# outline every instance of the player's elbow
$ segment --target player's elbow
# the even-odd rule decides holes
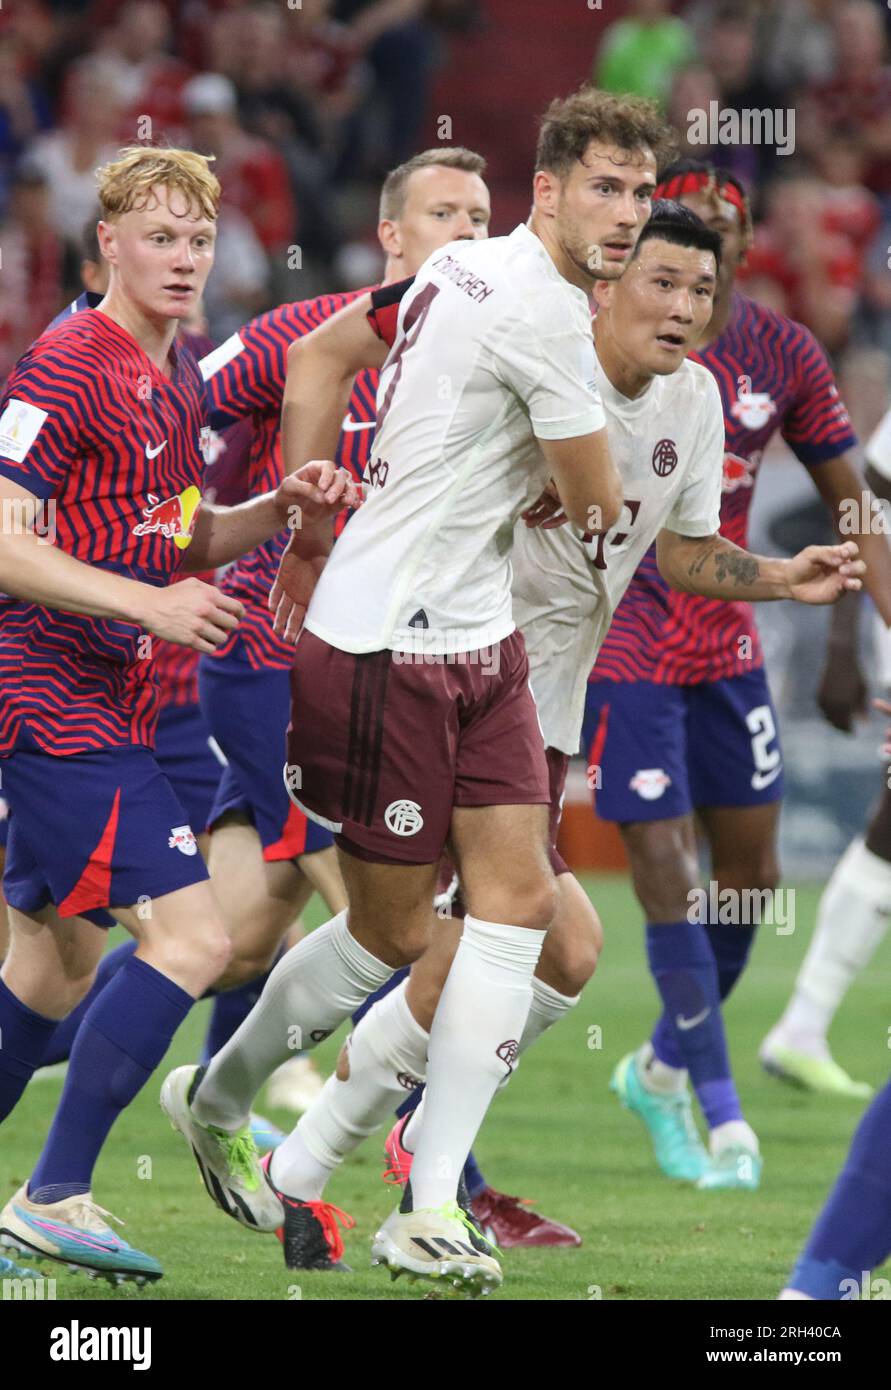
[[[606,532],[618,522],[623,504],[623,493],[620,480],[617,475],[590,489],[584,490],[580,495],[564,500],[564,508],[572,524],[587,532],[596,533]]]

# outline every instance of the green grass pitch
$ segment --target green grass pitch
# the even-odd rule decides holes
[[[749,968],[726,1011],[732,1058],[746,1113],[760,1137],[766,1166],[758,1193],[703,1193],[660,1177],[640,1121],[622,1110],[607,1088],[613,1067],[624,1053],[642,1042],[656,1013],[656,994],[646,969],[640,913],[625,879],[586,877],[585,883],[604,920],[606,945],[600,968],[574,1013],[525,1056],[513,1082],[494,1102],[478,1141],[477,1155],[491,1184],[534,1199],[538,1208],[575,1226],[585,1238],[580,1250],[510,1251],[504,1255],[505,1284],[497,1299],[774,1299],[840,1166],[863,1107],[859,1102],[812,1097],[764,1076],[757,1062],[756,1047],[785,1002],[811,933],[819,889],[799,887],[793,935],[762,926]],[[160,1070],[115,1127],[97,1170],[93,1195],[126,1223],[125,1237],[161,1260],[166,1277],[141,1292],[130,1286],[115,1290],[45,1263],[43,1273],[57,1275],[57,1298],[130,1302],[146,1299],[419,1299],[423,1291],[369,1267],[370,1237],[394,1203],[393,1191],[381,1183],[380,1143],[373,1137],[331,1182],[328,1196],[357,1220],[345,1239],[352,1275],[299,1274],[285,1270],[277,1239],[246,1232],[211,1205],[181,1138],[169,1128],[158,1107],[159,1084],[168,1069],[197,1056],[209,1005],[202,1002],[183,1026]],[[881,1086],[891,1070],[891,942],[886,939],[865,976],[854,983],[830,1038],[837,1058],[855,1076]],[[34,1081],[2,1131],[0,1185],[3,1201],[28,1177],[61,1086],[58,1079]],[[332,1069],[340,1041],[329,1039],[315,1054],[326,1073]],[[314,903],[307,921],[322,920]]]

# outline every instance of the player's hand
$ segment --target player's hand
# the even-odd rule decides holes
[[[555,484],[551,479],[537,500],[521,513],[522,518],[528,528],[555,529],[568,521]]]
[[[349,472],[329,460],[309,462],[283,479],[276,492],[275,504],[285,523],[294,530],[333,518],[344,508],[357,508],[362,502],[362,491]]]
[[[238,625],[244,613],[243,604],[194,576],[165,588],[152,589],[147,609],[141,616],[141,625],[154,636],[209,654],[223,644]]]
[[[835,602],[845,591],[862,589],[862,576],[865,572],[865,563],[858,558],[858,547],[853,541],[849,541],[836,545],[807,547],[787,562],[786,578],[790,597],[798,601],[811,604],[826,604]]]
[[[276,577],[271,588],[268,605],[274,617],[273,625],[275,633],[286,641],[295,643],[300,633],[308,606],[325,561],[324,554],[307,559],[294,553],[293,545],[289,544],[282,555]]]
[[[817,692],[817,704],[827,721],[839,731],[851,732],[856,718],[865,716],[867,712],[867,687],[855,650],[833,650],[829,653]]]

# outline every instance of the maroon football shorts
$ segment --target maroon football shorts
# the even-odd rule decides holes
[[[414,654],[383,651],[356,655],[331,646],[306,629],[300,636],[291,678],[292,710],[285,778],[292,799],[310,816],[330,826],[344,850],[373,862],[412,864],[437,863],[447,841],[453,808],[549,803],[548,770],[535,704],[528,683],[528,663],[522,636],[516,631],[495,646],[456,657],[421,660]]]

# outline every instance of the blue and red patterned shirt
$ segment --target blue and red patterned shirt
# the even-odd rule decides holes
[[[811,470],[855,447],[857,440],[825,354],[813,335],[803,326],[736,293],[727,327],[708,347],[690,357],[708,367],[718,381],[724,409],[726,435],[720,532],[735,544],[746,548],[753,489],[767,444],[778,430],[798,459]],[[591,681],[650,681],[669,684],[691,684],[739,675],[763,665],[763,656],[750,604],[715,600],[670,589],[659,573],[653,548],[647,553],[618,608],[591,675]]]
[[[159,371],[130,334],[100,310],[88,309],[69,316],[41,336],[15,366],[0,404],[0,473],[41,499],[56,545],[81,561],[160,587],[171,583],[181,566],[202,491],[209,423],[205,387],[195,358],[176,342],[171,349],[172,376]],[[159,703],[158,688],[144,634],[136,623],[71,614],[3,594],[0,598],[0,753],[11,752],[23,728],[46,750],[62,756],[120,744],[152,744]]]
[[[214,428],[221,428],[240,419],[251,418],[254,429],[249,465],[249,493],[256,496],[277,487],[283,476],[280,433],[280,420],[287,369],[287,347],[367,291],[362,290],[282,305],[254,320],[201,361],[201,366],[207,385]],[[233,563],[221,580],[221,588],[244,604],[245,615],[237,631],[212,655],[223,658],[237,649],[254,668],[290,669],[294,656],[293,644],[282,641],[273,630],[268,598],[289,533],[284,531]],[[360,481],[365,469],[376,424],[377,371],[362,371],[355,380],[335,459]],[[342,515],[335,530],[339,534],[346,515]]]

